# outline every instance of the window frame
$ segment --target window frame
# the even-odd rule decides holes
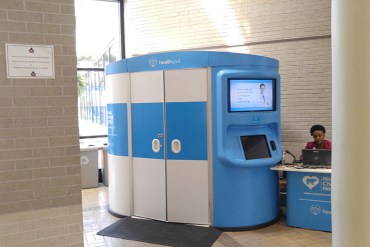
[[[119,27],[119,36],[120,42],[119,40],[116,44],[121,46],[117,48],[120,50],[121,59],[122,59],[126,58],[125,37],[125,10],[126,0],[92,0],[90,1],[110,2],[114,2],[118,3],[118,7],[119,15],[118,13],[119,21],[118,19]],[[105,52],[102,56],[102,67],[99,67],[101,66],[91,68],[87,67],[79,67],[77,64],[77,73],[80,72],[84,71],[89,72],[102,72],[103,74],[103,85],[105,88],[105,67],[111,62],[112,56],[111,52],[109,47],[109,54],[107,55],[108,59],[108,63],[107,64],[104,58],[105,54]],[[80,134],[80,139],[94,138],[107,137],[108,132],[106,135],[87,135],[81,136]],[[100,77],[99,80],[99,87],[101,86],[100,83]],[[80,114],[79,112],[79,120],[80,122]],[[80,102],[78,106],[80,108]]]

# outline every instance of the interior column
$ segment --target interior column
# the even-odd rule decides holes
[[[332,200],[333,246],[337,247],[344,246],[367,246],[370,242],[370,154],[370,32],[368,28],[370,24],[370,0],[332,0],[332,66],[333,78],[332,82],[333,110],[333,139],[332,176]]]

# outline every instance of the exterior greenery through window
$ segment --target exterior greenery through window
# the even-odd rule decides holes
[[[77,72],[77,81],[79,101],[79,117],[80,137],[107,136],[106,97],[106,90],[104,70],[108,64],[121,59],[120,52],[120,13],[120,5],[119,1],[89,0],[75,0],[76,12]]]

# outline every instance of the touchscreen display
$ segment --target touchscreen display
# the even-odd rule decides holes
[[[257,159],[266,158],[270,158],[271,156],[266,137],[265,135],[255,135],[253,136],[242,136],[240,137],[245,157],[246,160]]]
[[[229,112],[256,111],[271,111],[275,110],[275,79],[229,79],[228,83],[229,99],[229,106],[228,108]]]

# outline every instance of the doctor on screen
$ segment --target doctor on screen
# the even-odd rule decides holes
[[[260,95],[259,100],[261,105],[264,106],[270,106],[271,104],[270,98],[266,93],[266,86],[263,82],[262,85],[261,83],[259,87],[260,89]]]

